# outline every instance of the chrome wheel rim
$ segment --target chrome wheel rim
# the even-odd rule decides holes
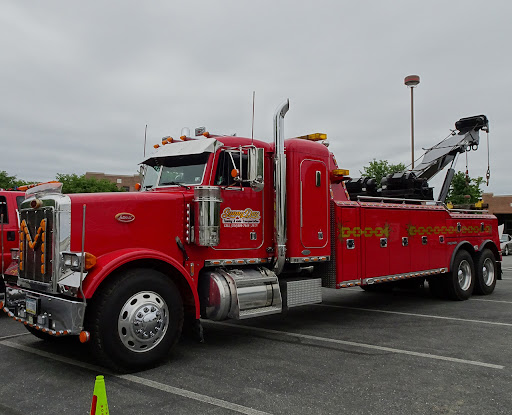
[[[495,278],[495,269],[493,261],[490,258],[486,258],[483,263],[482,273],[483,281],[486,286],[492,286],[493,283]]]
[[[471,278],[472,278],[470,265],[467,260],[463,260],[459,265],[458,270],[458,281],[460,288],[464,291],[468,290],[471,284]]]
[[[144,291],[136,294],[129,298],[121,309],[118,319],[118,330],[119,336],[124,346],[128,349],[135,352],[147,352],[157,346],[163,339],[168,328],[169,314],[168,306],[160,295],[154,292]]]

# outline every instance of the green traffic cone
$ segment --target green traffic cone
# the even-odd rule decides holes
[[[91,407],[90,415],[109,415],[104,376],[99,374],[96,378],[95,383],[92,402]]]

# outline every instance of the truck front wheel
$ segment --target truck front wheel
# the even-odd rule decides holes
[[[496,283],[496,261],[494,256],[491,250],[485,248],[480,254],[477,258],[476,265],[476,273],[475,286],[474,291],[478,294],[489,295],[494,291]]]
[[[449,298],[455,300],[467,300],[471,295],[473,291],[475,283],[475,277],[474,264],[471,256],[466,250],[461,250],[456,254],[451,272],[446,275],[445,278],[447,293]]]
[[[183,323],[183,307],[180,293],[172,281],[160,272],[150,269],[134,269],[123,273],[103,288],[94,300],[87,321],[91,335],[91,345],[95,353],[104,364],[117,370],[136,370],[153,366],[167,357],[179,338]]]

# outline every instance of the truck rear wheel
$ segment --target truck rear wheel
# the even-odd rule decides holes
[[[153,366],[167,357],[179,338],[183,323],[183,308],[181,296],[174,283],[160,272],[150,269],[134,269],[124,273],[103,288],[94,300],[87,320],[91,336],[91,344],[93,351],[104,364],[117,370],[135,370]]]
[[[452,270],[445,277],[447,294],[450,299],[462,301],[463,300],[467,300],[471,295],[473,291],[475,283],[475,277],[474,264],[471,256],[466,250],[460,250],[456,255],[453,264]]]
[[[487,295],[491,294],[494,291],[496,283],[496,261],[494,256],[491,250],[485,249],[478,256],[476,262],[476,274],[474,291],[478,294]]]

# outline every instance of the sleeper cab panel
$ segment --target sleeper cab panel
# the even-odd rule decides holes
[[[300,165],[300,238],[303,249],[327,248],[329,244],[329,208],[328,177],[327,167],[324,162],[316,160],[304,159]],[[316,251],[314,255],[320,255]]]

